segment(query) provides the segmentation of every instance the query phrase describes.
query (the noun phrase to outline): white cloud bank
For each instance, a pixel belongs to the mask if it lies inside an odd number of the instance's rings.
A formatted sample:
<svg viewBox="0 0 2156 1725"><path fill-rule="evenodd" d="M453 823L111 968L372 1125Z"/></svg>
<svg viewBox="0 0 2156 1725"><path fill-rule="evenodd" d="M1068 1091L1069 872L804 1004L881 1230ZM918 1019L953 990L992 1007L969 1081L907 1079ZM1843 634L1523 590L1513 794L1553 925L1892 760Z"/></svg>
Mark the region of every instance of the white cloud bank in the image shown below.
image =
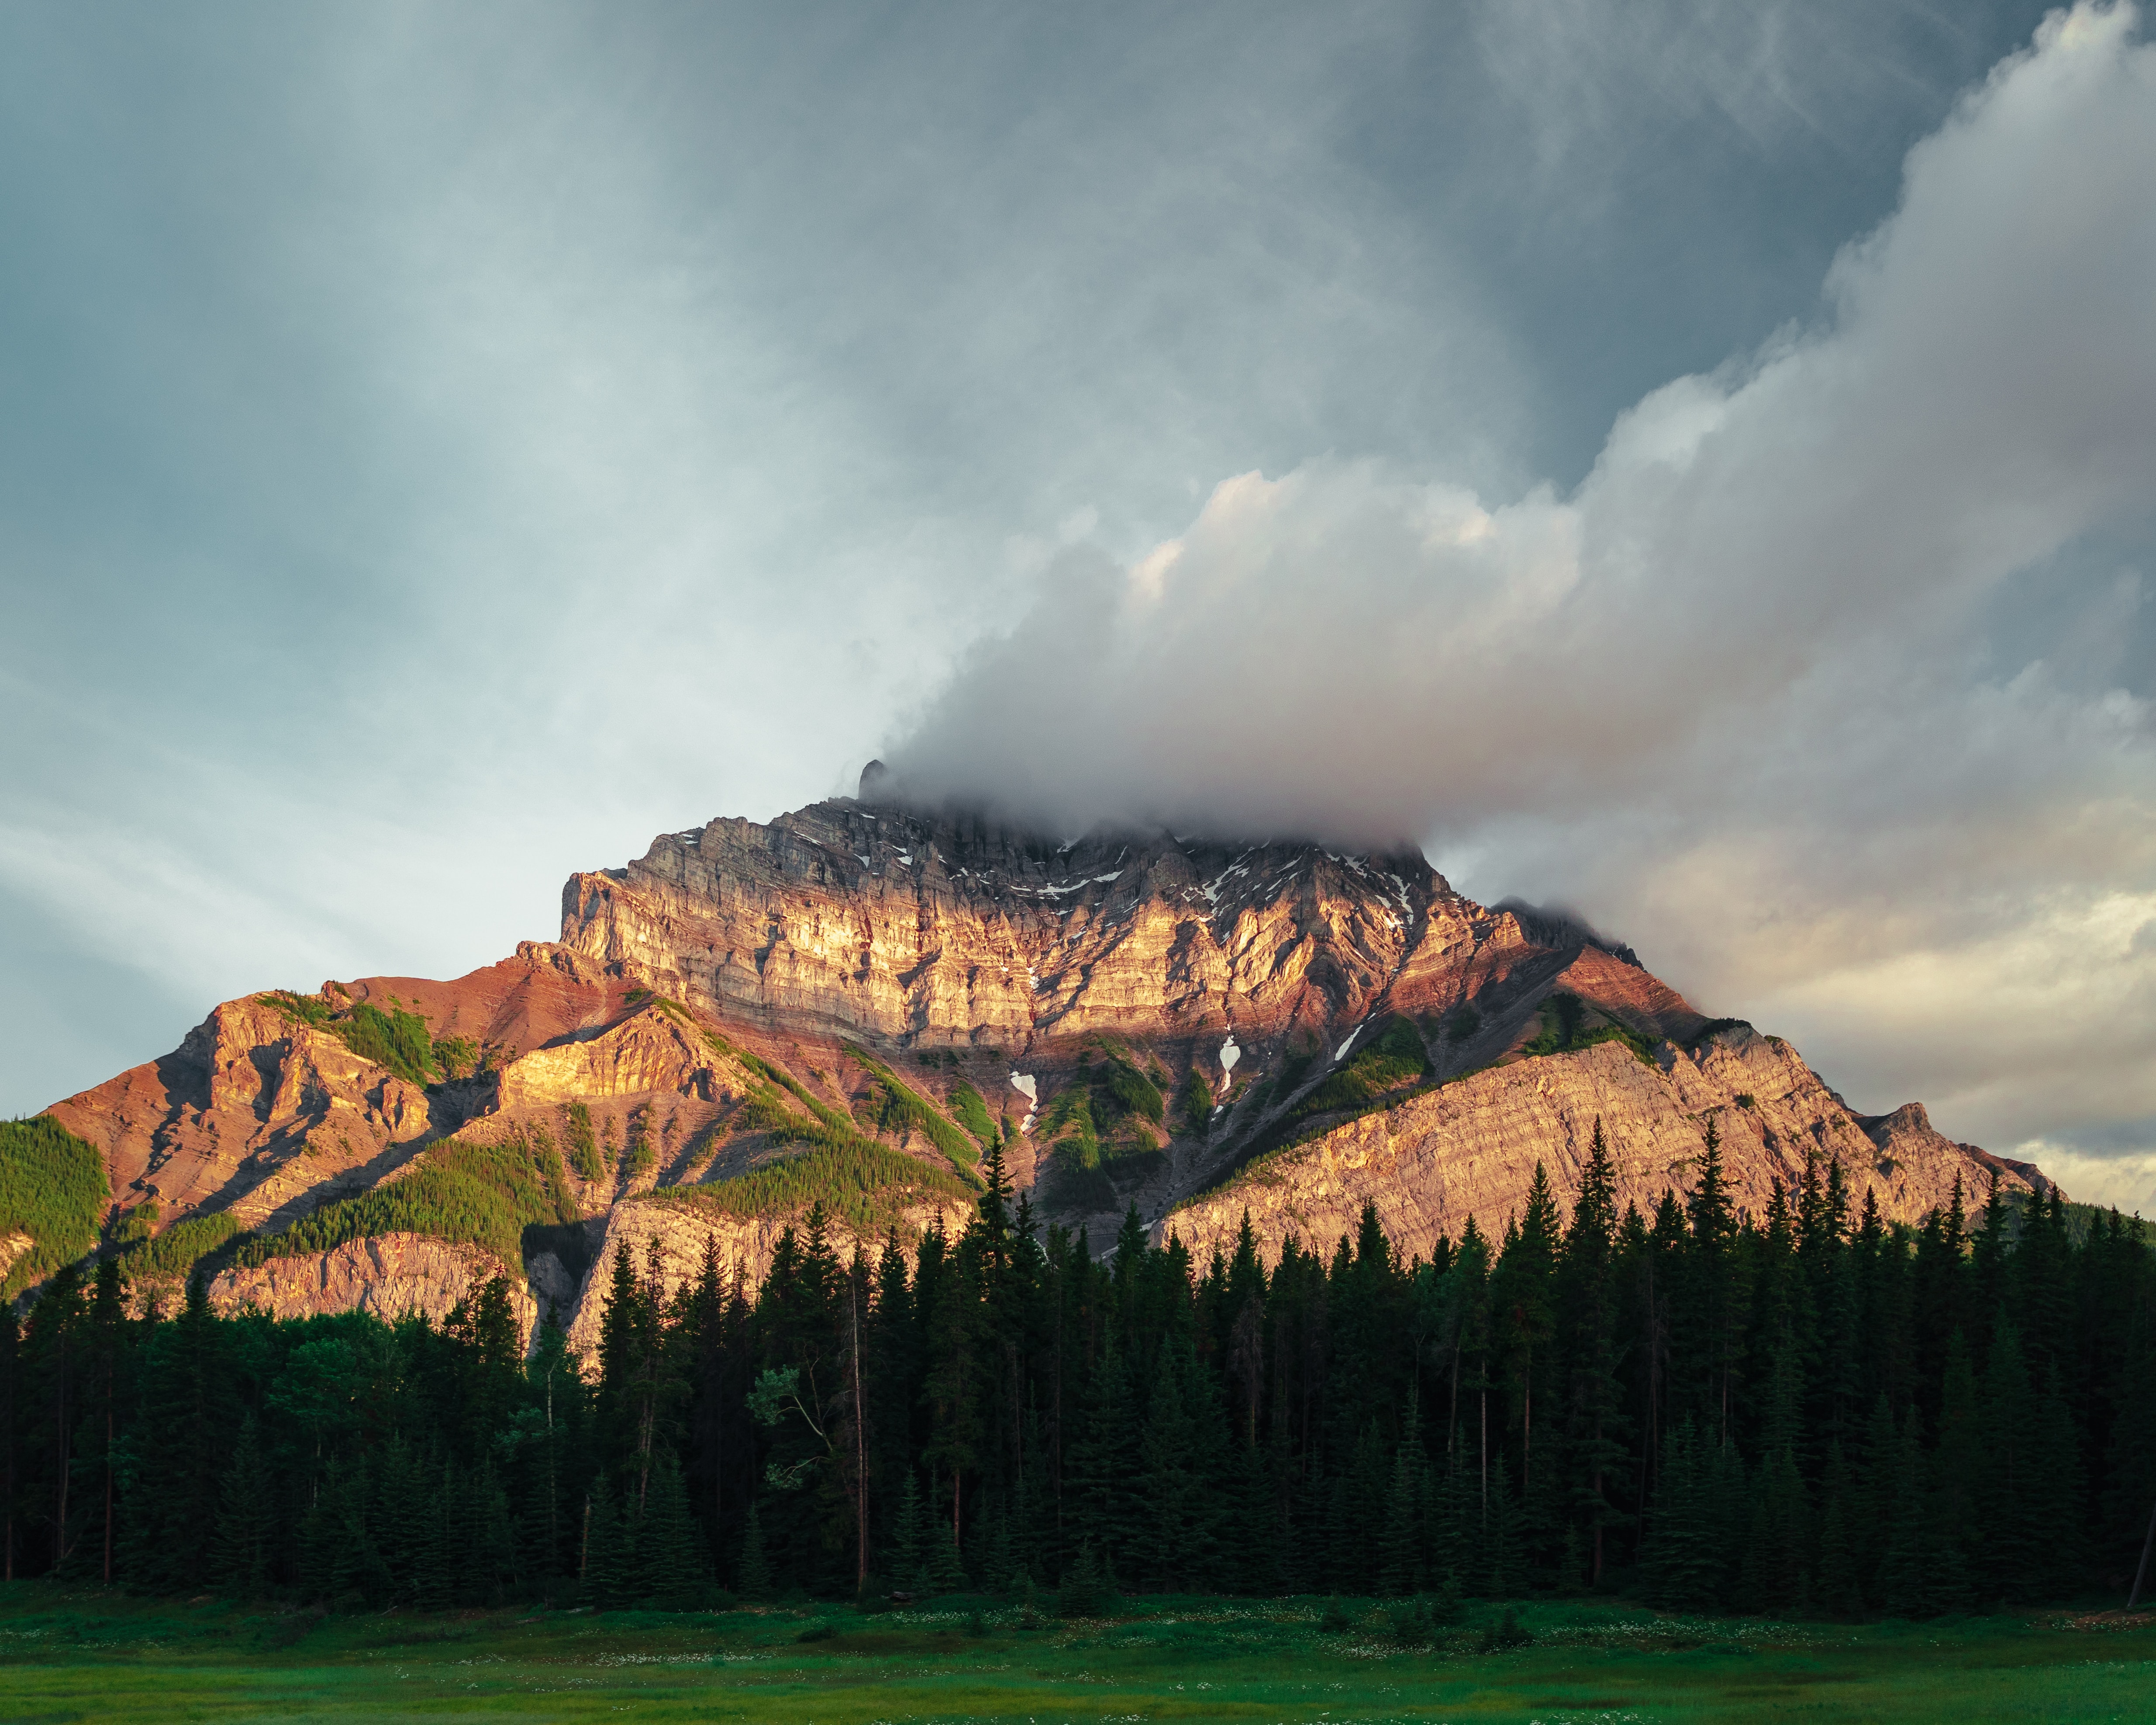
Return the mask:
<svg viewBox="0 0 2156 1725"><path fill-rule="evenodd" d="M2057 13L1908 157L1900 209L1835 261L1816 327L1784 331L1751 356L1658 389L1621 417L1578 491L1491 503L1457 485L1347 459L1222 482L1185 533L1123 567L1091 551L1065 552L1020 625L976 652L891 757L916 792L982 796L1069 826L1127 817L1358 838L1423 835L1471 890L1559 896L1638 944L1649 962L1714 1009L1741 1011L1793 1034L1861 1106L1926 1096L1943 1129L1999 1145L2108 1132L2156 1109L2156 769L2145 703L2107 676L2102 644L2142 593L2128 570L2082 619L2075 656L1998 665L1985 615L2015 580L2098 535L2145 529L2156 496L2156 63L2130 7Z"/></svg>

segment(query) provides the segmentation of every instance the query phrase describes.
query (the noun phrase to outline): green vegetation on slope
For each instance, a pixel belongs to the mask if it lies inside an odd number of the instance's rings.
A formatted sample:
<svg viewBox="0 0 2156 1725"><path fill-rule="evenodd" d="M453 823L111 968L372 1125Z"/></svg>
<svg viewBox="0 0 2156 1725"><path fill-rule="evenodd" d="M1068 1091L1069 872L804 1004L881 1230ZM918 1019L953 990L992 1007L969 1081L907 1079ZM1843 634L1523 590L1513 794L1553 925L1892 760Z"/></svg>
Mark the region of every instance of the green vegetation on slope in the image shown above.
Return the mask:
<svg viewBox="0 0 2156 1725"><path fill-rule="evenodd" d="M1204 1071L1194 1062L1178 1096L1177 1111L1185 1132L1201 1137L1209 1133L1215 1096Z"/></svg>
<svg viewBox="0 0 2156 1725"><path fill-rule="evenodd" d="M388 1013L365 1002L341 1012L318 997L298 995L288 991L272 991L258 997L283 1011L289 1018L336 1035L354 1055L382 1066L411 1083L424 1087L447 1075L437 1068L436 1051L424 1017L393 1006ZM446 1045L459 1066L475 1060L469 1041L454 1038Z"/></svg>
<svg viewBox="0 0 2156 1725"><path fill-rule="evenodd" d="M679 1209L711 1211L744 1219L800 1214L820 1203L827 1213L862 1233L880 1231L897 1223L906 1207L941 1198L963 1205L972 1199L975 1189L955 1175L871 1140L853 1135L842 1143L822 1144L714 1183L664 1188L649 1197Z"/></svg>
<svg viewBox="0 0 2156 1725"><path fill-rule="evenodd" d="M1521 1052L1530 1058L1582 1050L1607 1041L1623 1042L1643 1064L1654 1065L1654 1041L1605 1018L1605 1023L1590 1029L1583 1028L1590 1009L1576 994L1558 990L1543 1003L1538 1033L1522 1047Z"/></svg>
<svg viewBox="0 0 2156 1725"><path fill-rule="evenodd" d="M650 1142L648 1117L644 1110L639 1109L631 1117L629 1144L629 1177L633 1180L650 1173L656 1167L656 1153Z"/></svg>
<svg viewBox="0 0 2156 1725"><path fill-rule="evenodd" d="M716 1032L706 1029L702 1033L705 1040L714 1050L736 1061L752 1075L788 1092L808 1109L816 1120L835 1131L851 1133L852 1123L843 1111L813 1095L787 1071L736 1045Z"/></svg>
<svg viewBox="0 0 2156 1725"><path fill-rule="evenodd" d="M122 1271L131 1283L157 1283L182 1281L198 1261L244 1233L242 1224L227 1211L210 1214L183 1218L157 1236L124 1252L120 1261Z"/></svg>
<svg viewBox="0 0 2156 1725"><path fill-rule="evenodd" d="M887 1227L905 1207L927 1195L969 1199L974 1189L953 1175L862 1135L845 1113L815 1097L786 1071L707 1030L702 1034L713 1049L739 1063L756 1081L732 1117L735 1127L762 1132L779 1142L805 1146L804 1152L714 1183L665 1188L651 1196L663 1202L742 1217L804 1211L820 1201L829 1212L861 1229ZM782 1091L809 1111L808 1118L787 1106ZM957 1129L942 1122L943 1131L957 1138Z"/></svg>
<svg viewBox="0 0 2156 1725"><path fill-rule="evenodd" d="M113 1245L124 1247L146 1240L152 1236L162 1213L159 1203L154 1199L141 1201L127 1212L110 1235Z"/></svg>
<svg viewBox="0 0 2156 1725"><path fill-rule="evenodd" d="M521 1263L521 1234L526 1226L574 1222L581 1214L567 1184L558 1151L546 1134L514 1129L492 1142L451 1137L428 1148L398 1177L358 1196L323 1206L275 1235L249 1241L234 1255L237 1263L255 1266L275 1258L321 1253L352 1240L395 1233L410 1233L483 1246L511 1268Z"/></svg>
<svg viewBox="0 0 2156 1725"><path fill-rule="evenodd" d="M565 1137L568 1146L568 1163L586 1183L595 1183L605 1178L607 1170L588 1104L580 1100L566 1105Z"/></svg>
<svg viewBox="0 0 2156 1725"><path fill-rule="evenodd" d="M0 1297L11 1297L91 1249L110 1196L101 1156L93 1146L68 1132L48 1114L0 1123L0 1235L27 1234L33 1243L17 1258L0 1286Z"/></svg>
<svg viewBox="0 0 2156 1725"><path fill-rule="evenodd" d="M979 1148L927 1100L903 1082L889 1067L854 1043L843 1043L844 1050L868 1072L879 1096L875 1118L880 1130L895 1132L916 1130L928 1138L953 1166L971 1178L976 1176Z"/></svg>
<svg viewBox="0 0 2156 1725"><path fill-rule="evenodd" d="M1430 1075L1430 1067L1421 1035L1409 1019L1395 1014L1378 1034L1297 1104L1292 1114L1297 1118L1344 1108L1360 1108L1385 1098L1388 1093Z"/></svg>
<svg viewBox="0 0 2156 1725"><path fill-rule="evenodd" d="M961 1124L984 1146L999 1137L998 1127L990 1116L984 1097L972 1084L962 1081L952 1091L952 1106Z"/></svg>
<svg viewBox="0 0 2156 1725"><path fill-rule="evenodd" d="M1138 1067L1120 1040L1103 1035L1080 1050L1073 1077L1044 1106L1034 1137L1050 1157L1058 1201L1097 1210L1112 1209L1119 1199L1116 1177L1147 1173L1163 1157L1157 1131L1166 1124L1166 1102L1158 1084Z"/></svg>
<svg viewBox="0 0 2156 1725"><path fill-rule="evenodd" d="M470 1077L483 1069L485 1057L477 1045L466 1037L452 1036L434 1039L432 1045L433 1063L444 1079L454 1080Z"/></svg>
<svg viewBox="0 0 2156 1725"><path fill-rule="evenodd" d="M1158 1152L1159 1142L1150 1128L1164 1125L1167 1106L1158 1086L1137 1066L1125 1047L1112 1038L1101 1037L1080 1050L1073 1077L1045 1106L1034 1135L1037 1142L1050 1147L1073 1170L1091 1170L1121 1157Z"/></svg>
<svg viewBox="0 0 2156 1725"><path fill-rule="evenodd" d="M1218 1183L1184 1201L1178 1209L1251 1184L1276 1185L1286 1177L1285 1157L1329 1133L1369 1115L1394 1109L1436 1087L1420 1032L1409 1019L1395 1015L1371 1042L1293 1106L1256 1142L1250 1154ZM1273 1095L1291 1096L1322 1051L1308 1046L1291 1053L1278 1075L1254 1091L1249 1101L1260 1111ZM1444 1082L1472 1076L1463 1071Z"/></svg>

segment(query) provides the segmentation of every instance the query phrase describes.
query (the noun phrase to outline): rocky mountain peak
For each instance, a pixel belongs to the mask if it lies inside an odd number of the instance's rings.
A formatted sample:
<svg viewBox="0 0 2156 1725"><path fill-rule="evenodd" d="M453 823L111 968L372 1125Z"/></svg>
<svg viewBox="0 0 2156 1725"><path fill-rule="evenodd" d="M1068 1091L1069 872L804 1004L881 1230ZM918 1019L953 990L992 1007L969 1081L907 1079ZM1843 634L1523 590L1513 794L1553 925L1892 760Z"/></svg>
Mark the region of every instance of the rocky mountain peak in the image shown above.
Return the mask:
<svg viewBox="0 0 2156 1725"><path fill-rule="evenodd" d="M1567 1194L1599 1123L1618 1163L1621 1203L1690 1187L1712 1127L1738 1202L1759 1207L1831 1162L1891 1219L1917 1219L1952 1196L2049 1189L2038 1170L1944 1138L1914 1103L1879 1117L1854 1115L1788 1045L1737 1019L1707 1019L1620 945L1564 913L1464 898L1414 849L1359 854L1303 841L1132 829L1044 835L973 811L905 805L870 764L860 790L759 823L726 818L660 836L632 863L574 875L564 888L560 936L455 981L376 977L228 1002L174 1051L49 1111L101 1158L114 1204L100 1224L114 1244L175 1234L169 1261L222 1251L218 1296L283 1311L399 1301L444 1312L492 1265L518 1276L527 1317L553 1303L580 1337L594 1332L594 1268L624 1240L688 1274L708 1245L753 1279L811 1201L824 1199L841 1240L965 1220L992 1147L1038 1213L1107 1241L1128 1207L1203 1251L1229 1248L1247 1209L1270 1255L1289 1232L1326 1245L1371 1205L1401 1251L1422 1251L1474 1217L1496 1237L1541 1164Z"/></svg>

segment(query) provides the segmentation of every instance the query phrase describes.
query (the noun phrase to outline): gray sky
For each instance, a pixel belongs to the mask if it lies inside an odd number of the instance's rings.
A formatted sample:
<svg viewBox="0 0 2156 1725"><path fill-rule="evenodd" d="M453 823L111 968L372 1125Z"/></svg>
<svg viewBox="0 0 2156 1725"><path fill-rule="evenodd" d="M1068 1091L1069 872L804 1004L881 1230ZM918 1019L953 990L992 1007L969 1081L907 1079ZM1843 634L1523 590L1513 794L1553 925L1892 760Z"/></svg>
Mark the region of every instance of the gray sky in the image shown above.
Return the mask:
<svg viewBox="0 0 2156 1725"><path fill-rule="evenodd" d="M1529 4L1274 8L968 8L0 7L0 1109L23 1112L170 1046L218 998L376 971L454 974L555 929L560 880L719 812L763 817L846 786L868 753L1076 814L1122 803L1415 832L1466 891L1562 899L1620 932L1701 1004L1789 1034L1860 1108L1924 1098L1944 1130L2004 1149L2035 1142L2074 1189L2139 1203L2156 1185L2156 878L2148 748L2152 318L2150 54L2130 16L2083 14L2025 60L2041 8L1878 4Z"/></svg>

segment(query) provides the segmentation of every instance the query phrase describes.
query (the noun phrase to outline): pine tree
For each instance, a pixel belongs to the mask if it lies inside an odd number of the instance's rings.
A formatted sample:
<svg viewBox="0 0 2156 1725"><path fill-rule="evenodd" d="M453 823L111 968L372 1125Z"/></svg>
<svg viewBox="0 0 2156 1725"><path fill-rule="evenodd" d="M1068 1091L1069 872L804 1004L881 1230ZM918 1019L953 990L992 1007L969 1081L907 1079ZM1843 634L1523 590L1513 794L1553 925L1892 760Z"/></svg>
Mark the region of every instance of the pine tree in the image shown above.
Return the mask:
<svg viewBox="0 0 2156 1725"><path fill-rule="evenodd" d="M273 1543L276 1516L253 1415L243 1420L239 1436L223 1479L211 1572L223 1587L241 1599L257 1599L267 1592L272 1579Z"/></svg>
<svg viewBox="0 0 2156 1725"><path fill-rule="evenodd" d="M1485 1545L1488 1596L1497 1599L1508 1599L1520 1597L1526 1587L1527 1555L1523 1547L1522 1517L1511 1486L1509 1466L1502 1460L1496 1465L1488 1511Z"/></svg>
<svg viewBox="0 0 2156 1725"><path fill-rule="evenodd" d="M765 1549L757 1499L751 1498L737 1568L737 1591L746 1600L758 1601L770 1598L773 1589L773 1576Z"/></svg>
<svg viewBox="0 0 2156 1725"><path fill-rule="evenodd" d="M1112 1331L1084 1395L1078 1440L1073 1444L1067 1501L1078 1540L1092 1544L1099 1561L1110 1568L1125 1563L1142 1537L1136 1488L1142 1466L1139 1453L1140 1425L1133 1408L1132 1361L1119 1349Z"/></svg>
<svg viewBox="0 0 2156 1725"><path fill-rule="evenodd" d="M406 1553L408 1603L420 1610L441 1610L454 1603L457 1553L454 1523L460 1498L459 1483L450 1464L421 1462L414 1470L419 1487Z"/></svg>
<svg viewBox="0 0 2156 1725"><path fill-rule="evenodd" d="M518 1582L518 1561L515 1528L506 1492L490 1464L485 1461L467 1482L467 1534L461 1554L462 1560L458 1593L465 1603L484 1606L498 1606Z"/></svg>
<svg viewBox="0 0 2156 1725"><path fill-rule="evenodd" d="M1478 1497L1465 1466L1453 1466L1438 1479L1430 1536L1429 1574L1440 1586L1447 1582L1456 1590L1467 1589L1472 1579L1487 1574L1487 1563L1480 1562L1481 1517Z"/></svg>
<svg viewBox="0 0 2156 1725"><path fill-rule="evenodd" d="M1861 1512L1858 1525L1867 1535L1860 1543L1858 1565L1861 1584L1867 1604L1876 1609L1882 1600L1881 1573L1889 1533L1902 1503L1903 1457L1899 1433L1887 1394L1882 1391L1876 1399L1865 1435L1860 1486L1856 1494Z"/></svg>
<svg viewBox="0 0 2156 1725"><path fill-rule="evenodd" d="M1785 1443L1774 1448L1762 1464L1753 1492L1739 1590L1742 1601L1752 1609L1780 1611L1802 1609L1810 1603L1810 1525L1808 1492L1790 1447Z"/></svg>
<svg viewBox="0 0 2156 1725"><path fill-rule="evenodd" d="M926 1562L932 1531L914 1472L908 1467L905 1476L891 1552L892 1571L901 1588L925 1593L927 1589Z"/></svg>
<svg viewBox="0 0 2156 1725"><path fill-rule="evenodd" d="M1176 1360L1165 1353L1156 1377L1140 1447L1139 1532L1131 1553L1131 1563L1142 1581L1167 1591L1186 1588L1192 1571L1203 1563L1202 1482L1197 1469L1194 1426L1184 1404Z"/></svg>
<svg viewBox="0 0 2156 1725"><path fill-rule="evenodd" d="M2061 1370L2056 1363L2047 1369L2046 1388L2037 1404L2035 1434L2036 1465L2029 1492L2030 1517L2047 1531L2034 1582L2042 1597L2068 1598L2085 1588L2086 1529L2085 1479L2079 1433L2061 1386Z"/></svg>
<svg viewBox="0 0 2156 1725"><path fill-rule="evenodd" d="M1379 1540L1378 1591L1389 1596L1398 1597L1420 1594L1425 1583L1422 1554L1424 1543L1415 1459L1410 1455L1409 1445L1404 1441L1395 1456Z"/></svg>
<svg viewBox="0 0 2156 1725"><path fill-rule="evenodd" d="M1114 1587L1089 1541L1081 1543L1075 1559L1062 1579L1059 1590L1057 1606L1059 1615L1067 1618L1097 1616L1106 1612L1114 1602Z"/></svg>
<svg viewBox="0 0 2156 1725"><path fill-rule="evenodd" d="M1881 1608L1891 1615L1916 1619L1936 1615L1940 1554L1935 1520L1928 1499L1929 1475L1917 1430L1917 1416L1912 1409L1897 1433L1892 1517L1889 1522L1876 1584Z"/></svg>
<svg viewBox="0 0 2156 1725"><path fill-rule="evenodd" d="M1856 1554L1856 1530L1851 1527L1852 1489L1850 1471L1840 1440L1830 1443L1825 1476L1816 1584L1813 1594L1814 1603L1825 1612L1841 1619L1858 1616L1863 1610L1863 1594Z"/></svg>
<svg viewBox="0 0 2156 1725"><path fill-rule="evenodd" d="M219 1321L211 1313L200 1274L190 1280L181 1316L169 1323L154 1323L145 1349L141 1410L124 1442L123 1470L133 1511L120 1534L121 1568L130 1581L150 1592L179 1593L200 1586L213 1549L223 1472L219 1439L228 1423Z"/></svg>
<svg viewBox="0 0 2156 1725"><path fill-rule="evenodd" d="M1509 1422L1519 1434L1518 1472L1526 1500L1532 1502L1536 1459L1534 1418L1537 1387L1550 1369L1543 1349L1555 1336L1554 1280L1558 1241L1557 1209L1545 1166L1538 1161L1532 1179L1528 1199L1516 1230L1509 1234L1491 1278L1491 1296L1507 1394Z"/></svg>
<svg viewBox="0 0 2156 1725"><path fill-rule="evenodd" d="M596 1478L586 1502L580 1594L585 1604L599 1611L615 1609L633 1603L635 1554L630 1529L617 1498L604 1474Z"/></svg>
<svg viewBox="0 0 2156 1725"><path fill-rule="evenodd" d="M1566 1432L1571 1460L1570 1509L1575 1525L1585 1525L1592 1544L1588 1582L1599 1586L1604 1571L1606 1535L1629 1526L1632 1519L1611 1499L1625 1474L1631 1421L1624 1410L1619 1364L1614 1255L1617 1244L1614 1175L1600 1117L1597 1117L1570 1229L1565 1238L1560 1275L1561 1304L1568 1318L1563 1328L1568 1362Z"/></svg>
<svg viewBox="0 0 2156 1725"><path fill-rule="evenodd" d="M661 1609L690 1609L701 1604L707 1591L707 1578L678 1461L670 1450L662 1450L657 1457L634 1542L633 1593Z"/></svg>
<svg viewBox="0 0 2156 1725"><path fill-rule="evenodd" d="M926 1590L933 1596L965 1592L970 1584L963 1561L962 1547L955 1528L939 1516L932 1520L925 1572Z"/></svg>
<svg viewBox="0 0 2156 1725"><path fill-rule="evenodd" d="M1986 1466L1978 1387L1969 1349L1958 1328L1949 1338L1933 1464L1934 1486L1933 1509L1939 1574L1933 1588L1934 1601L1941 1610L1966 1611L1974 1601L1972 1576L1980 1517L1978 1503L1981 1477Z"/></svg>
<svg viewBox="0 0 2156 1725"><path fill-rule="evenodd" d="M1644 1563L1654 1599L1671 1609L1697 1611L1712 1610L1719 1602L1724 1574L1718 1507L1714 1500L1715 1478L1692 1419L1687 1414L1666 1438L1659 1483L1644 1553Z"/></svg>
<svg viewBox="0 0 2156 1725"><path fill-rule="evenodd" d="M2031 1597L2042 1571L2049 1531L2042 1523L2036 1474L2041 1463L2035 1399L2025 1368L2018 1329L2003 1312L1994 1330L1980 1395L1984 1466L1976 1482L1978 1535L1974 1543L1976 1578L1985 1598L2016 1601Z"/></svg>
<svg viewBox="0 0 2156 1725"><path fill-rule="evenodd" d="M1266 1450L1254 1444L1241 1448L1226 1537L1224 1541L1228 1588L1244 1595L1264 1597L1280 1592L1284 1584L1281 1559L1283 1533L1279 1514L1279 1496L1272 1462Z"/></svg>

